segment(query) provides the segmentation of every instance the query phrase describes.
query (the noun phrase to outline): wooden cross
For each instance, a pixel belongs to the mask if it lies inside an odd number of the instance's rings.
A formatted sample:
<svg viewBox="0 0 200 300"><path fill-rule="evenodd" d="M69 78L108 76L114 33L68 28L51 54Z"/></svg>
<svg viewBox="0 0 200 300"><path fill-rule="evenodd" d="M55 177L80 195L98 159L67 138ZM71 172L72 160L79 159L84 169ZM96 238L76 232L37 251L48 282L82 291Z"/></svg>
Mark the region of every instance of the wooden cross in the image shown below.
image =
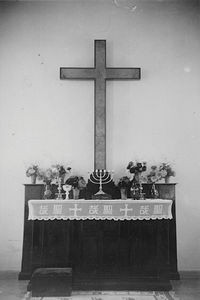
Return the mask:
<svg viewBox="0 0 200 300"><path fill-rule="evenodd" d="M140 68L106 68L106 40L95 40L94 57L94 68L70 68L60 67L60 79L77 79L94 80L95 98L95 128L94 132L95 136L94 149L94 169L106 169L106 80L136 79L140 79Z"/></svg>

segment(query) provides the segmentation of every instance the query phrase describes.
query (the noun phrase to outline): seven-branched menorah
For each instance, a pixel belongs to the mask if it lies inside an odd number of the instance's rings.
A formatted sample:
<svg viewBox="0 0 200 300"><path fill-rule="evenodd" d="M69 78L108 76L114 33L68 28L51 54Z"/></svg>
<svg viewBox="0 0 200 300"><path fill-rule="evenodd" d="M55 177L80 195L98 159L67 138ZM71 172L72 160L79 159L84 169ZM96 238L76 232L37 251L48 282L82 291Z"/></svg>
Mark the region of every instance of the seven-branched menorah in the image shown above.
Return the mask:
<svg viewBox="0 0 200 300"><path fill-rule="evenodd" d="M99 185L99 190L95 195L105 194L102 188L103 186L104 185L109 183L113 180L112 176L112 172L106 170L100 169L96 169L98 170L93 171L90 175L89 181L94 184L97 185Z"/></svg>

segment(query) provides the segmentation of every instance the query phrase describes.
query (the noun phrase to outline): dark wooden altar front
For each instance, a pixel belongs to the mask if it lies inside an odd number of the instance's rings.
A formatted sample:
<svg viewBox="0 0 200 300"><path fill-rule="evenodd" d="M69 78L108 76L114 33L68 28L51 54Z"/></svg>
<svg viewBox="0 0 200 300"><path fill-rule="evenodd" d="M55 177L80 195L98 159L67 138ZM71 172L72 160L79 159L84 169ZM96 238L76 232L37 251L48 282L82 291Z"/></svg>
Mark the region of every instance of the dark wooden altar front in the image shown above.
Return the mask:
<svg viewBox="0 0 200 300"><path fill-rule="evenodd" d="M72 267L73 271L73 289L88 290L92 289L111 290L171 290L170 279L179 279L177 268L176 231L175 196L175 184L158 184L157 188L162 199L173 199L172 212L173 220L148 220L126 221L92 220L76 221L72 220L28 221L28 200L33 199L42 199L44 189L44 185L25 185L24 239L23 244L22 267L19 275L19 279L30 279L32 272L36 269L42 267ZM151 184L144 184L144 190L147 196L150 195Z"/></svg>

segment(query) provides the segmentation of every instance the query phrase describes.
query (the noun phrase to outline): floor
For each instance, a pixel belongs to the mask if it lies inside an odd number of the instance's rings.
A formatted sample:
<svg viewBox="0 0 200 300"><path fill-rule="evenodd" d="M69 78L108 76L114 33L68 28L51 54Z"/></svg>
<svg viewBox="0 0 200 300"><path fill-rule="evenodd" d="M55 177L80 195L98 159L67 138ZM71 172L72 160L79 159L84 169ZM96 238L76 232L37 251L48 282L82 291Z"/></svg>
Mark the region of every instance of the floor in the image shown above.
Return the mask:
<svg viewBox="0 0 200 300"><path fill-rule="evenodd" d="M24 296L26 292L27 285L28 281L18 281L17 276L17 272L16 274L12 274L5 272L1 272L0 275L0 300L21 300ZM181 300L200 300L200 278L190 278L186 279L182 279L177 281L172 281L173 291L174 291L176 296Z"/></svg>

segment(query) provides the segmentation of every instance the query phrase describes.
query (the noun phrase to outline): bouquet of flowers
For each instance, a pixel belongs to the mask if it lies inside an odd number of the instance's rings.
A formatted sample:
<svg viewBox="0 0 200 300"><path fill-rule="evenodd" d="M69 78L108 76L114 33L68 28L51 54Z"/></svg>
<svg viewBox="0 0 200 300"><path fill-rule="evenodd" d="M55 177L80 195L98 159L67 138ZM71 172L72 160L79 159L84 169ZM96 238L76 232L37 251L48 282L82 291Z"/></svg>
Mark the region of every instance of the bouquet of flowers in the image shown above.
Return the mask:
<svg viewBox="0 0 200 300"><path fill-rule="evenodd" d="M66 170L63 165L56 164L58 165L53 165L51 168L54 178L55 179L57 180L59 178L64 179L65 175L68 173L70 173L71 169L71 167L67 167Z"/></svg>
<svg viewBox="0 0 200 300"><path fill-rule="evenodd" d="M147 173L147 182L150 183L154 183L160 180L161 179L161 175L156 165L152 165L154 166L151 166L151 170L150 171L148 175Z"/></svg>
<svg viewBox="0 0 200 300"><path fill-rule="evenodd" d="M174 177L175 176L175 172L172 168L169 163L162 163L159 167L159 171L162 179L163 178L164 178L172 176Z"/></svg>
<svg viewBox="0 0 200 300"><path fill-rule="evenodd" d="M29 177L34 175L37 176L38 175L38 171L39 169L37 165L31 165L26 171L26 176Z"/></svg>
<svg viewBox="0 0 200 300"><path fill-rule="evenodd" d="M119 190L120 188L121 199L125 200L126 198L127 200L127 195L129 191L131 186L131 182L129 177L128 176L124 176L120 178L118 184Z"/></svg>
<svg viewBox="0 0 200 300"><path fill-rule="evenodd" d="M126 189L130 187L131 183L130 178L128 176L124 176L120 178L118 183L118 187L121 189Z"/></svg>
<svg viewBox="0 0 200 300"><path fill-rule="evenodd" d="M37 176L39 180L41 180L48 185L49 184L51 184L52 180L55 179L55 175L52 170L53 169L49 168L47 169L39 169L38 174L38 176Z"/></svg>
<svg viewBox="0 0 200 300"><path fill-rule="evenodd" d="M144 171L146 171L146 162L141 162L143 163L138 162L134 163L135 162L131 161L128 164L127 169L128 169L130 173L134 173L135 174L140 173Z"/></svg>
<svg viewBox="0 0 200 300"><path fill-rule="evenodd" d="M86 187L86 183L85 179L81 176L71 176L66 180L65 184L67 185L71 185L73 189L74 188L78 188L80 190L85 188Z"/></svg>
<svg viewBox="0 0 200 300"><path fill-rule="evenodd" d="M27 177L31 177L31 183L34 184L36 183L36 179L38 175L39 169L37 165L31 165L26 171L26 175Z"/></svg>
<svg viewBox="0 0 200 300"><path fill-rule="evenodd" d="M57 181L59 177L60 178L62 178L66 175L64 174L70 173L71 169L70 167L69 167L65 169L63 165L62 165L56 164L58 165L53 165L49 168L47 169L39 169L38 174L38 179L43 181L47 184L50 184L53 180Z"/></svg>
<svg viewBox="0 0 200 300"><path fill-rule="evenodd" d="M167 182L170 176L175 176L175 171L173 171L173 170L169 163L163 163L158 167L155 165L151 166L151 170L147 176L147 179L149 183L154 183L164 178L166 182Z"/></svg>
<svg viewBox="0 0 200 300"><path fill-rule="evenodd" d="M136 162L130 161L128 164L127 168L131 174L134 174L134 176L133 180L138 183L142 183L140 182L145 179L141 177L142 173L142 172L146 171L147 167L146 166L146 162Z"/></svg>

